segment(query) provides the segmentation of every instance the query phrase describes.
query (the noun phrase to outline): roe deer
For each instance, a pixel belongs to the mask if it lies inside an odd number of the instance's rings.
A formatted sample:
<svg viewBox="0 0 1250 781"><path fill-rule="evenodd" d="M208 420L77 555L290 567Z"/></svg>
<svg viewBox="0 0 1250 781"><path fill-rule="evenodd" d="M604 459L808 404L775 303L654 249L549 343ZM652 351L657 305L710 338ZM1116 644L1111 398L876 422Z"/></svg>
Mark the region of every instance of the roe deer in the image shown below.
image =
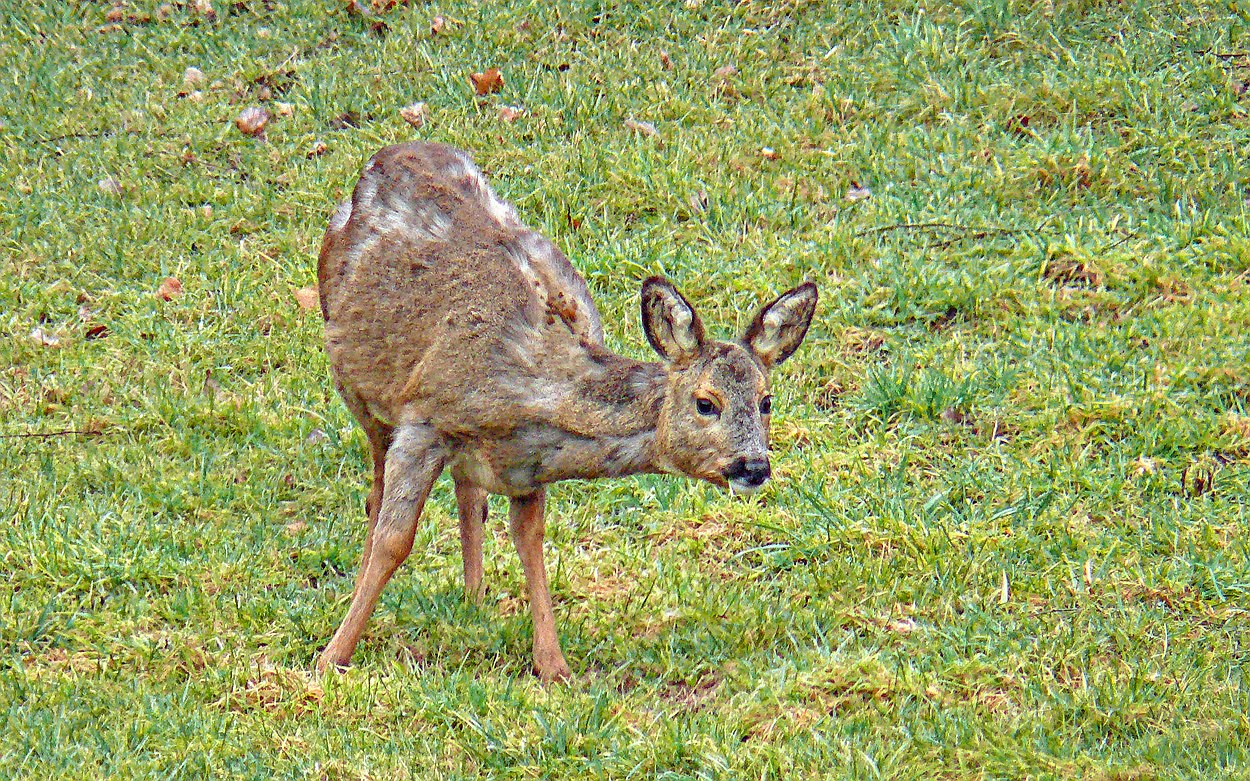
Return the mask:
<svg viewBox="0 0 1250 781"><path fill-rule="evenodd" d="M482 596L482 543L488 493L510 496L510 529L525 575L532 614L534 671L545 682L570 675L557 638L543 557L545 486L551 482L660 472L680 473L749 493L768 480L767 432L771 406L767 372L795 352L806 334L817 303L816 285L806 282L761 308L739 342L712 342L690 304L668 280L651 276L641 287L644 334L663 360L649 364L616 355L604 347L601 319L583 279L551 241L523 226L512 206L498 199L466 153L441 144L411 143L383 148L364 167L350 200L333 215L321 249L318 273L327 349L337 389L367 435L375 468L362 561L347 615L316 663L319 670L347 664L385 584L411 551L416 525L434 480L448 467L454 479L467 595Z"/></svg>

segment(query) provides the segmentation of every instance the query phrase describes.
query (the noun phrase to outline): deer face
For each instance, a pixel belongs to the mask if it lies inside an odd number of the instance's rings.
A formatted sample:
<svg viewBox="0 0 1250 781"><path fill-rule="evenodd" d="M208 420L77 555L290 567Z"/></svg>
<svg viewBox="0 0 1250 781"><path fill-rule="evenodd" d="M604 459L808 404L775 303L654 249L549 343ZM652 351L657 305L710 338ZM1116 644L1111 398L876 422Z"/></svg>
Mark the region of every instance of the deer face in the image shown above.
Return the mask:
<svg viewBox="0 0 1250 781"><path fill-rule="evenodd" d="M642 320L647 339L668 365L667 385L656 431L657 455L668 467L744 494L756 491L769 479L768 430L771 409L767 371L790 356L804 340L818 299L815 285L807 281L760 309L740 341L731 343L706 340L701 322L688 301L667 280L652 276L642 287Z"/></svg>

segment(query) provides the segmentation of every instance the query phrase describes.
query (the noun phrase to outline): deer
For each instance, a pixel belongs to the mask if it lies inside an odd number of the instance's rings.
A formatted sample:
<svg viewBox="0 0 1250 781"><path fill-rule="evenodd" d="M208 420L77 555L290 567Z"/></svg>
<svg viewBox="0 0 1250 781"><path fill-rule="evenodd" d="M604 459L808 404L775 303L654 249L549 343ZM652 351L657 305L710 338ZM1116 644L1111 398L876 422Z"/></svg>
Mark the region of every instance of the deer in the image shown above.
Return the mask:
<svg viewBox="0 0 1250 781"><path fill-rule="evenodd" d="M373 482L365 504L368 523L361 561L347 613L317 661L318 673L347 666L385 585L411 552L419 519L436 478L446 469L453 477L467 599L483 598L483 538L489 493L509 497L509 531L524 573L532 621L533 671L543 683L570 680L571 673L559 643L543 556L546 486L558 482L654 473L684 474L742 494L757 491L769 478L770 371L796 351L809 329L818 299L816 284L806 281L761 307L738 341L713 341L689 301L665 277L651 276L640 286L643 334L661 360L643 363L606 349L602 321L586 282L552 241L522 224L513 206L498 198L469 154L451 146L415 141L384 148L367 161L350 197L331 217L319 256L318 286L329 365L337 391L365 434L372 454Z"/></svg>

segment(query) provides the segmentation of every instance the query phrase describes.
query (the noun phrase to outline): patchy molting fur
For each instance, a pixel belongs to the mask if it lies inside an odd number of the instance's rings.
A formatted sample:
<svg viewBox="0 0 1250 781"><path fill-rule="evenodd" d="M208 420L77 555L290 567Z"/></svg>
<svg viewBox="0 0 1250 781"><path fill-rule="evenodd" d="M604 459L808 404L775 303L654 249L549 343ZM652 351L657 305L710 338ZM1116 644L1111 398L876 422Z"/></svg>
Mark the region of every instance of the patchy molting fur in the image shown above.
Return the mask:
<svg viewBox="0 0 1250 781"><path fill-rule="evenodd" d="M370 529L352 608L318 665L346 663L385 580L411 548L412 529L433 479L446 467L456 480L468 587L480 589L480 530L487 492L513 497L513 532L524 563L535 612L535 660L543 678L568 675L554 634L541 560L541 532L534 553L533 528L541 530L543 487L551 482L669 471L741 487L731 468L753 458L767 469L768 415L759 408L768 391L767 370L799 346L813 313L817 294L809 282L763 308L740 343L708 342L696 312L670 283L655 277L643 284L643 320L648 339L665 360L647 364L614 354L604 346L601 318L583 279L551 240L524 227L512 206L499 199L466 153L439 144L412 143L384 148L367 163L349 201L336 209L323 242L318 271L327 350L337 388L369 437L375 463L375 483L369 502ZM715 402L717 416L696 412L696 397Z"/></svg>

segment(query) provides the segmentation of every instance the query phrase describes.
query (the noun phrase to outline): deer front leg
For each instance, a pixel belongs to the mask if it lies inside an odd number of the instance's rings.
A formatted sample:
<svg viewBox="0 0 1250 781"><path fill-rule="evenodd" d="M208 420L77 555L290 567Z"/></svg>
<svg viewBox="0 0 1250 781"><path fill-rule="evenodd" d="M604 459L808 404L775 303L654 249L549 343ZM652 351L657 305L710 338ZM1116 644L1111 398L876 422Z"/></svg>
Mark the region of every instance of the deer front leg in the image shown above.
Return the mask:
<svg viewBox="0 0 1250 781"><path fill-rule="evenodd" d="M385 476L380 507L371 538L367 557L362 565L347 615L318 660L317 669L322 672L331 667L347 665L384 586L411 551L418 519L431 487L444 465L444 451L432 428L418 424L408 424L397 429L385 458Z"/></svg>
<svg viewBox="0 0 1250 781"><path fill-rule="evenodd" d="M459 527L462 550L466 598L474 602L480 602L484 595L483 572L483 532L488 509L487 492L468 480L455 479L455 489L459 519Z"/></svg>
<svg viewBox="0 0 1250 781"><path fill-rule="evenodd" d="M545 682L570 679L571 674L561 650L556 632L543 555L545 491L541 489L528 497L512 498L510 506L510 529L526 578L533 621L533 652L535 673Z"/></svg>

